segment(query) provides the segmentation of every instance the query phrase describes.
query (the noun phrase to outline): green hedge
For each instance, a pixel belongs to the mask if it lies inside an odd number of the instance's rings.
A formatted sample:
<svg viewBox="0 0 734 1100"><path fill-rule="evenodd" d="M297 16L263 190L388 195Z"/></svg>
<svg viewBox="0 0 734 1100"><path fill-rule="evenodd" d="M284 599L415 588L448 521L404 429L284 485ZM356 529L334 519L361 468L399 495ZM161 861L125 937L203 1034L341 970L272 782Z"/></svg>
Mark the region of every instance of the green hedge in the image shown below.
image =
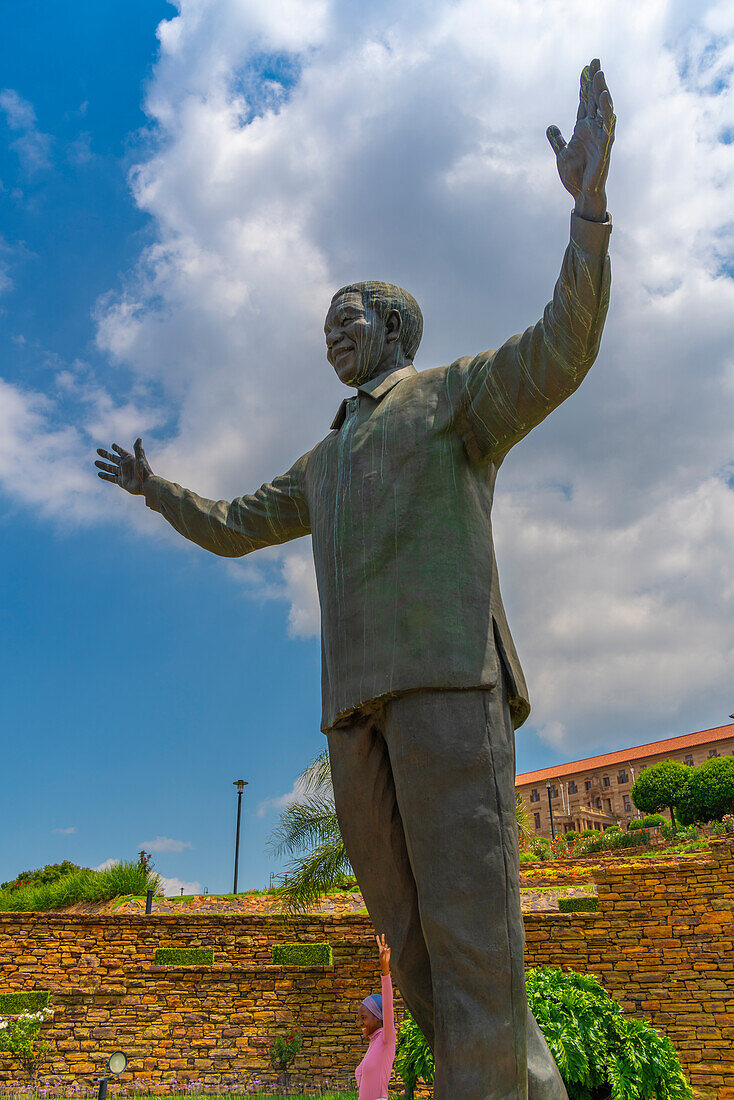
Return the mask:
<svg viewBox="0 0 734 1100"><path fill-rule="evenodd" d="M272 962L277 965L296 966L333 966L333 958L331 946L327 943L299 943L297 944L282 944L274 945L272 952Z"/></svg>
<svg viewBox="0 0 734 1100"><path fill-rule="evenodd" d="M199 965L213 965L214 948L156 948L154 959L155 964L176 966Z"/></svg>
<svg viewBox="0 0 734 1100"><path fill-rule="evenodd" d="M599 907L598 897L594 896L588 896L584 897L577 897L559 898L558 903L560 912L593 912L598 911Z"/></svg>
<svg viewBox="0 0 734 1100"><path fill-rule="evenodd" d="M0 993L0 1016L7 1015L17 1015L36 1012L48 1005L51 997L51 991L38 990L27 992Z"/></svg>

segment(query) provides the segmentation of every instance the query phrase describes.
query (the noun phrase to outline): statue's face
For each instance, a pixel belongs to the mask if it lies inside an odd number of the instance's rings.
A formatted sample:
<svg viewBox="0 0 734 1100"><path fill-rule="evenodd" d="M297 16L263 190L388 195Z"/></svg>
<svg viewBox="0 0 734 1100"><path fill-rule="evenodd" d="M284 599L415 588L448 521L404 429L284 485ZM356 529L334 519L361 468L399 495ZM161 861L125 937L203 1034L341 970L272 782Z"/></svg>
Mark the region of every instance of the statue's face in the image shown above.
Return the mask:
<svg viewBox="0 0 734 1100"><path fill-rule="evenodd" d="M350 291L337 298L330 306L324 326L327 350L327 358L341 381L348 385L359 385L380 372L381 363L385 349L385 324L371 306L364 307L360 292Z"/></svg>

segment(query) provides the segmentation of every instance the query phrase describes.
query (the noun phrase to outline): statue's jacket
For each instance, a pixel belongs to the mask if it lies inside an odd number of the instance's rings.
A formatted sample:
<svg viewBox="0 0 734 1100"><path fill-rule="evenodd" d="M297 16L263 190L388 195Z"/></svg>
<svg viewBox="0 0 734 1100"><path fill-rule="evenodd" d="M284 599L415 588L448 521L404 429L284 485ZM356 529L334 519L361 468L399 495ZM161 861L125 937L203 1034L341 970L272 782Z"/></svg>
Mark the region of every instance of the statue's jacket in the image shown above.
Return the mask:
<svg viewBox="0 0 734 1100"><path fill-rule="evenodd" d="M597 354L608 303L610 271L607 249L611 224L587 222L574 215L561 273L542 320L495 351L458 359L452 365L419 371L409 365L364 384L341 407L329 434L285 473L252 494L216 503L154 475L144 485L147 504L162 514L180 534L218 555L236 557L311 533L321 608L323 730L328 730L357 711L401 693L423 689L457 690L494 687L504 665L516 727L530 712L527 689L501 599L492 536L491 511L497 471L510 449L580 385Z"/></svg>

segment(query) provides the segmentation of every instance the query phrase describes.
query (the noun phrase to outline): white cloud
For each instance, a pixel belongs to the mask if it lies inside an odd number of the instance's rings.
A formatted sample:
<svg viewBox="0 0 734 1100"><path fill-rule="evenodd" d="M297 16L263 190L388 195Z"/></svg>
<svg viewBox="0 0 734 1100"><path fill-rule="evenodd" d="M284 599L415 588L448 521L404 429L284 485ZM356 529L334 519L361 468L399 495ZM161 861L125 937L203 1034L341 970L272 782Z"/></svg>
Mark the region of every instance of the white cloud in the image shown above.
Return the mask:
<svg viewBox="0 0 734 1100"><path fill-rule="evenodd" d="M612 305L599 361L578 394L510 455L499 478L495 528L505 600L528 673L536 723L568 752L717 721L728 713L733 643L731 398L734 388L734 294L731 217L734 145L726 140L733 113L734 16L725 0L710 3L552 0L375 3L361 8L319 0L265 6L257 0L181 0L179 15L160 26L161 54L148 89L147 108L159 142L131 176L134 196L155 227L155 239L123 286L97 303L98 344L131 385L128 398L82 372L74 383L86 412L75 429L65 428L36 395L10 390L20 415L22 462L0 452L0 472L29 505L42 507L47 480L29 460L38 440L58 443L59 497L83 512L74 455L89 433L149 431L146 442L153 469L210 496L236 495L286 468L327 431L342 392L324 361L321 325L332 289L354 278L383 277L409 287L424 306L426 333L419 368L496 344L536 319L551 292L565 242L568 208L544 134L549 122L571 131L578 70L601 49L619 120L609 192L614 219ZM227 567L251 595L288 600L290 633L300 637L316 632L318 613L306 542ZM106 499L104 506L142 523L134 509ZM147 394L163 394L164 411Z"/></svg>
<svg viewBox="0 0 734 1100"><path fill-rule="evenodd" d="M116 858L111 857L99 863L100 864L93 868L93 870L98 871L102 871L107 870L114 866L118 865L121 861Z"/></svg>
<svg viewBox="0 0 734 1100"><path fill-rule="evenodd" d="M182 892L185 895L192 895L201 894L202 890L201 884L198 880L190 881L182 880L176 877L171 877L161 876L162 890L166 897L171 897L180 896Z"/></svg>
<svg viewBox="0 0 734 1100"><path fill-rule="evenodd" d="M12 89L5 89L0 92L0 109L4 113L6 122L10 129L19 133L18 137L11 143L11 147L17 154L25 170L30 174L50 166L50 157L51 139L49 135L39 131L36 125L36 116L32 104Z"/></svg>
<svg viewBox="0 0 734 1100"><path fill-rule="evenodd" d="M77 826L71 826L67 827L53 828L52 833L60 835L71 835L77 832Z"/></svg>
<svg viewBox="0 0 734 1100"><path fill-rule="evenodd" d="M160 852L174 852L179 853L184 850L192 847L191 842L178 840L163 836L158 836L153 840L141 842L138 847L146 851L159 853Z"/></svg>

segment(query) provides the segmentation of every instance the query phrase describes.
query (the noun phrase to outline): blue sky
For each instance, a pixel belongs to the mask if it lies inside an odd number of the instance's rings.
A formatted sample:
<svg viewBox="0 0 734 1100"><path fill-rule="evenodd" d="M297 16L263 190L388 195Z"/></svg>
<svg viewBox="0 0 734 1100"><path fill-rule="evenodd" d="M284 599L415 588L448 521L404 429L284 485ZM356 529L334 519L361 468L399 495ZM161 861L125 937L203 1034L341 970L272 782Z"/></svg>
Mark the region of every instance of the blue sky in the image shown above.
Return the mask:
<svg viewBox="0 0 734 1100"><path fill-rule="evenodd" d="M610 190L614 275L612 308L599 362L579 394L518 448L501 473L495 530L505 599L530 683L535 713L518 737L518 771L724 722L732 708L734 509L732 487L732 159L731 24L725 4L657 3L645 15L627 1L592 12L574 0L565 16L546 0L488 6L476 2L375 4L359 16L349 3L185 0L179 8L153 0L99 3L5 0L0 60L0 563L3 648L0 878L63 857L93 867L157 842L156 865L173 882L221 891L231 884L236 777L247 778L240 885L264 886L277 866L265 844L296 775L323 744L319 723L319 650L312 575L305 542L238 564L215 559L170 536L156 516L93 477L94 446L144 435L154 469L209 496L234 495L281 471L325 433L342 394L323 359L321 322L330 291L352 278L385 277L415 290L427 319L420 368L493 345L536 319L551 291L567 235L568 207L542 133L551 121L571 130L579 67L600 48L620 119Z"/></svg>

